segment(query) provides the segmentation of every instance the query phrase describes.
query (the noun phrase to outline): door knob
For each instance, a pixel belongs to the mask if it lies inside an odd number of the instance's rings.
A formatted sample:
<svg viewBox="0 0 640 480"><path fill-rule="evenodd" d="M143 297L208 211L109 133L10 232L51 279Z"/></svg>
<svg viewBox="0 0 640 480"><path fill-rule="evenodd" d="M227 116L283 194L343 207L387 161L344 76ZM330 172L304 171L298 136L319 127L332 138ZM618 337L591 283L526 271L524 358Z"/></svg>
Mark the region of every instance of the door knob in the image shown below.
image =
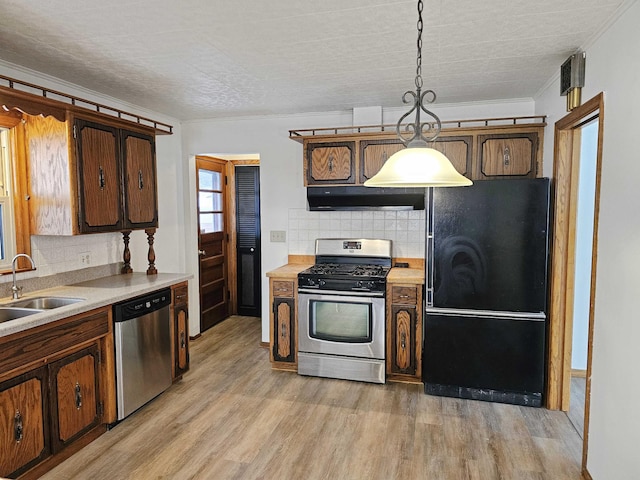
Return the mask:
<svg viewBox="0 0 640 480"><path fill-rule="evenodd" d="M252 246L250 249L250 252L254 252L255 250Z"/></svg>
<svg viewBox="0 0 640 480"><path fill-rule="evenodd" d="M198 252L200 256L202 256L206 255L206 254L205 250L199 250Z"/></svg>

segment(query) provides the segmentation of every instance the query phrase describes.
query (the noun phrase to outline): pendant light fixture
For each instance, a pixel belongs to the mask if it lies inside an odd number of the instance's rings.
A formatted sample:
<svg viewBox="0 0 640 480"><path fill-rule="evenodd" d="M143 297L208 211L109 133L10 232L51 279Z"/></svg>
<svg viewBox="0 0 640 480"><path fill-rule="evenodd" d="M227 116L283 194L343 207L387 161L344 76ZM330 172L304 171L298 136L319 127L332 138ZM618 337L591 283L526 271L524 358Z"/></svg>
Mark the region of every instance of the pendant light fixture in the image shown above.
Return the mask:
<svg viewBox="0 0 640 480"><path fill-rule="evenodd" d="M422 18L423 0L418 0L418 14L417 65L415 81L416 91L407 91L403 96L403 103L408 104L413 103L413 107L401 117L396 126L396 132L400 140L406 147L391 156L376 175L364 182L364 186L375 187L447 187L472 185L472 181L458 173L446 156L437 150L428 147L428 142L434 142L441 132L441 121L435 114L425 108L426 104L434 103L436 96L435 92L431 90L422 91L423 82L421 74L422 70L422 40L423 22ZM401 124L415 110L415 122L404 127L405 132L410 135L407 139L401 132ZM421 122L421 111L434 118L434 122Z"/></svg>

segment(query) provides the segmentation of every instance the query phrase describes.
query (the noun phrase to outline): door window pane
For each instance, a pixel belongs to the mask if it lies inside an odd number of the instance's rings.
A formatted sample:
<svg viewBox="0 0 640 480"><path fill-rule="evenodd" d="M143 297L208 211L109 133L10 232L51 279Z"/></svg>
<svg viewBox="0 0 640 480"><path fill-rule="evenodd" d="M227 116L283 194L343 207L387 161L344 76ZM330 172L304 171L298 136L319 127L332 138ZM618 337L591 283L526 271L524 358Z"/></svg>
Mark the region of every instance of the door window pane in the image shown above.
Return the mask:
<svg viewBox="0 0 640 480"><path fill-rule="evenodd" d="M221 232L223 229L223 213L201 213L199 217L200 219L200 234L207 233Z"/></svg>
<svg viewBox="0 0 640 480"><path fill-rule="evenodd" d="M222 193L199 191L199 210L204 212L221 211L222 209Z"/></svg>
<svg viewBox="0 0 640 480"><path fill-rule="evenodd" d="M199 185L199 189L210 190L222 190L221 173L207 170L199 169L198 171Z"/></svg>

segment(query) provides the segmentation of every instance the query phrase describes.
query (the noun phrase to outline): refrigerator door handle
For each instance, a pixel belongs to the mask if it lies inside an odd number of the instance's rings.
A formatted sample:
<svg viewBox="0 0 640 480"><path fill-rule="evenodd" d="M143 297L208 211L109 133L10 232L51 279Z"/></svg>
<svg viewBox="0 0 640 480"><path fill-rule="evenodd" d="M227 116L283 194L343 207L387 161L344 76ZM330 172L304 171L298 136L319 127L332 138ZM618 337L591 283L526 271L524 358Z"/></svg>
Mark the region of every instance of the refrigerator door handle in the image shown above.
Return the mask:
<svg viewBox="0 0 640 480"><path fill-rule="evenodd" d="M533 321L546 321L546 316L544 312L523 312L501 311L462 309L444 308L432 307L428 307L424 310L426 314L454 315L472 317L489 317L499 319L526 320Z"/></svg>

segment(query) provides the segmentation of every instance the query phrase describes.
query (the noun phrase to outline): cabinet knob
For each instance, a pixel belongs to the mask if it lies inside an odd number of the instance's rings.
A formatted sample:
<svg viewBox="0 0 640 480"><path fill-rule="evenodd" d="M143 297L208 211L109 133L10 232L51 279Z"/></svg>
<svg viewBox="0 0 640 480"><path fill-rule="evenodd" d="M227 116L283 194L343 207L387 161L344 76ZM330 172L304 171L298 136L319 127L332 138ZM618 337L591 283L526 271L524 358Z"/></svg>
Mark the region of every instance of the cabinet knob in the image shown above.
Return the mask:
<svg viewBox="0 0 640 480"><path fill-rule="evenodd" d="M99 166L99 179L98 177L99 182L99 186L101 190L105 188L105 182L104 171L102 166Z"/></svg>
<svg viewBox="0 0 640 480"><path fill-rule="evenodd" d="M78 410L82 407L82 397L80 383L76 382L74 390L75 396L75 405Z"/></svg>
<svg viewBox="0 0 640 480"><path fill-rule="evenodd" d="M17 443L19 443L23 438L24 433L23 430L23 419L21 414L19 410L17 410L15 415L14 418L14 438Z"/></svg>
<svg viewBox="0 0 640 480"><path fill-rule="evenodd" d="M510 148L507 146L505 146L503 150L503 162L505 166L509 166L510 164L511 157L510 152Z"/></svg>
<svg viewBox="0 0 640 480"><path fill-rule="evenodd" d="M206 251L204 250L198 250L198 252L200 256L204 256L206 255Z"/></svg>

